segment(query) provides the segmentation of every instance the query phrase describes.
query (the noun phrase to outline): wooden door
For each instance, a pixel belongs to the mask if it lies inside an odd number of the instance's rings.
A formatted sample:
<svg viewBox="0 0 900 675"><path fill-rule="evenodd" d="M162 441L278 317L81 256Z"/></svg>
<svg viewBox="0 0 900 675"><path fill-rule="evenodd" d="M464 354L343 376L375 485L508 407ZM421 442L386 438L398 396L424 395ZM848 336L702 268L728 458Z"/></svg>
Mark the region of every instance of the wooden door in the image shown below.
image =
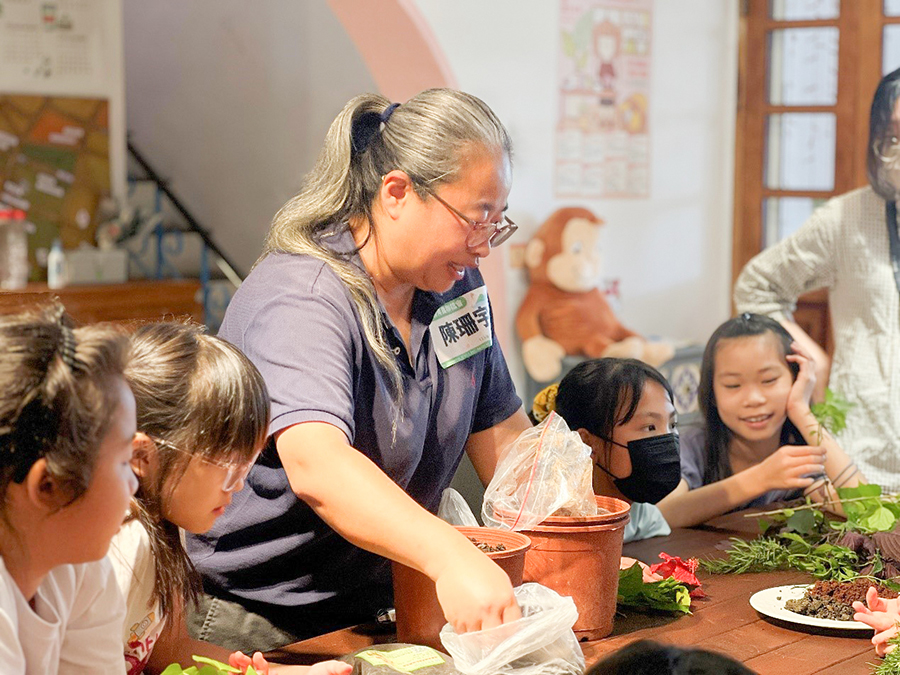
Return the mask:
<svg viewBox="0 0 900 675"><path fill-rule="evenodd" d="M900 0L741 0L732 281L736 279L745 263L764 248L790 235L827 199L867 184L865 162L868 137L868 117L872 96L882 75L900 66ZM821 289L800 298L794 320L830 353L832 349L826 292Z"/></svg>

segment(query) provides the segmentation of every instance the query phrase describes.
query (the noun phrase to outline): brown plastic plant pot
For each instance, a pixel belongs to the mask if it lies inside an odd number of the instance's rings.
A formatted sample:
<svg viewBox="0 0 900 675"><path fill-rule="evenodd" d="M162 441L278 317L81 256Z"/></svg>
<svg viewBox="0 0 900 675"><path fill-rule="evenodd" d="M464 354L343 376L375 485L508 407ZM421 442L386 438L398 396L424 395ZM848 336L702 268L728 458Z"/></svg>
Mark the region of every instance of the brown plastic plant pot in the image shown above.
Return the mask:
<svg viewBox="0 0 900 675"><path fill-rule="evenodd" d="M572 597L580 615L573 628L579 641L593 640L608 636L612 631L616 605L620 563L625 526L629 520L630 505L625 501L611 497L595 496L597 506L605 512L592 516L569 517L551 516L531 529L522 531L533 541L526 557L523 579L527 582L537 582L552 589L561 595Z"/></svg>
<svg viewBox="0 0 900 675"><path fill-rule="evenodd" d="M424 645L440 650L444 649L438 636L446 620L437 598L434 582L424 574L407 566L393 562L393 578L397 636L398 642ZM464 536L492 546L503 543L507 550L487 553L488 557L506 572L514 588L522 583L526 552L532 544L529 538L520 533L481 527L456 527Z"/></svg>

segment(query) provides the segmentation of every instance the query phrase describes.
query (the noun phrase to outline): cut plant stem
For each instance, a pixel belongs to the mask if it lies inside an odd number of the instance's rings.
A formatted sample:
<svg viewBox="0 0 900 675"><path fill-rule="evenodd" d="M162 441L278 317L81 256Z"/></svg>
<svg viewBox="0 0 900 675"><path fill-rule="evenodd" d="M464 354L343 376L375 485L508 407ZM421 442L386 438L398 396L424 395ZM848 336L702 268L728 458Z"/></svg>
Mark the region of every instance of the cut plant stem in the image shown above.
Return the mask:
<svg viewBox="0 0 900 675"><path fill-rule="evenodd" d="M746 518L783 514L786 510L796 511L813 509L817 509L833 502L827 501L825 502L816 502L793 507L786 507L779 509L763 512L747 513L742 516ZM899 495L895 494L891 495L869 496L844 499L839 500L842 504L846 503L870 500L878 500L884 503L891 502L896 502Z"/></svg>

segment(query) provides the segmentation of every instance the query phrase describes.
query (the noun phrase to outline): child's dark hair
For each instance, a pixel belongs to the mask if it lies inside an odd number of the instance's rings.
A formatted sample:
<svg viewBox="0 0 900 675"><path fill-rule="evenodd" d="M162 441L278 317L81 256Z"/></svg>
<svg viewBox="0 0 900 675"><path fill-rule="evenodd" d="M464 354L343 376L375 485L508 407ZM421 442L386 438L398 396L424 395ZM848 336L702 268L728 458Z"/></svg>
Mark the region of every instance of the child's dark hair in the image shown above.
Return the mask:
<svg viewBox="0 0 900 675"><path fill-rule="evenodd" d="M148 531L155 563L154 599L159 599L163 614L170 612L179 596L186 602L196 600L200 587L199 579L184 549L177 526L165 520L162 514L163 501L169 498L193 455L217 461L249 462L265 442L268 431L270 404L266 385L258 370L237 348L221 339L205 334L203 326L185 323L165 322L139 326L131 337L132 355L125 374L135 396L138 431L167 442L156 444L158 471L153 482L142 480L133 502L133 514Z"/></svg>
<svg viewBox="0 0 900 675"><path fill-rule="evenodd" d="M582 362L576 366L560 381L556 397L555 410L566 422L570 429L575 430L582 428L603 439L612 439L615 426L627 423L634 415L640 402L646 380L655 381L664 388L670 399L674 401L672 389L664 377L653 367L636 359L600 358Z"/></svg>
<svg viewBox="0 0 900 675"><path fill-rule="evenodd" d="M596 663L588 670L586 675L755 675L753 671L730 657L723 654L696 648L687 649L670 645L665 645L649 640L639 640L626 646Z"/></svg>
<svg viewBox="0 0 900 675"><path fill-rule="evenodd" d="M777 340L783 357L793 353L791 346L794 339L780 323L768 317L757 314L744 313L725 322L716 329L708 341L703 354L698 392L698 404L705 423L707 460L703 484L717 482L733 474L728 452L728 447L733 435L731 431L722 421L716 404L714 391L715 357L721 340L758 336L771 332ZM804 443L802 436L792 422L787 418L782 428L780 445ZM797 363L786 362L795 380L799 370Z"/></svg>
<svg viewBox="0 0 900 675"><path fill-rule="evenodd" d="M110 325L96 325L76 329L61 304L55 302L24 313L0 317L0 513L5 513L5 496L11 482L21 483L35 463L43 457L49 470L69 492L71 502L82 496L90 484L100 444L111 427L118 406L118 395L113 381L122 375L128 355L128 341L121 331Z"/></svg>

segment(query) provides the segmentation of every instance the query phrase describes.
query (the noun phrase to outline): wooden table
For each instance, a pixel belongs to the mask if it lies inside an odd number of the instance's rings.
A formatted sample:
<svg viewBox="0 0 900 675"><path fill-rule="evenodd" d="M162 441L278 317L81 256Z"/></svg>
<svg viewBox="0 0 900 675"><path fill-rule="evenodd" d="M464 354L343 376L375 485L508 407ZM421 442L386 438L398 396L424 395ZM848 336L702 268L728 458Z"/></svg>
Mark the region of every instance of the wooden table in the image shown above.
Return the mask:
<svg viewBox="0 0 900 675"><path fill-rule="evenodd" d="M70 314L80 325L101 321L162 320L176 317L189 316L199 322L203 322L203 308L197 297L201 287L198 279L166 279L161 280L138 280L115 284L104 284L73 286L57 289L49 289L46 284L36 283L30 284L24 289L13 291L0 291L0 314L19 312L35 304L45 303L57 296Z"/></svg>
<svg viewBox="0 0 900 675"><path fill-rule="evenodd" d="M757 591L774 586L810 582L810 576L797 572L713 576L702 572L699 576L709 597L693 601L693 615L676 617L626 610L617 615L613 634L605 639L581 643L588 665L636 640L645 638L675 645L697 647L726 653L762 675L805 675L815 673L834 675L862 675L872 672L867 664L877 660L870 642L871 632L826 634L804 632L772 623L760 617L749 605L749 597ZM754 537L758 531L757 520L734 514L714 520L702 527L676 530L669 536L625 545L625 554L651 563L656 562L660 551L684 557L713 557L731 536ZM275 660L287 663L309 663L349 653L367 646L394 641L394 636L369 624L341 630L291 645L273 654Z"/></svg>

